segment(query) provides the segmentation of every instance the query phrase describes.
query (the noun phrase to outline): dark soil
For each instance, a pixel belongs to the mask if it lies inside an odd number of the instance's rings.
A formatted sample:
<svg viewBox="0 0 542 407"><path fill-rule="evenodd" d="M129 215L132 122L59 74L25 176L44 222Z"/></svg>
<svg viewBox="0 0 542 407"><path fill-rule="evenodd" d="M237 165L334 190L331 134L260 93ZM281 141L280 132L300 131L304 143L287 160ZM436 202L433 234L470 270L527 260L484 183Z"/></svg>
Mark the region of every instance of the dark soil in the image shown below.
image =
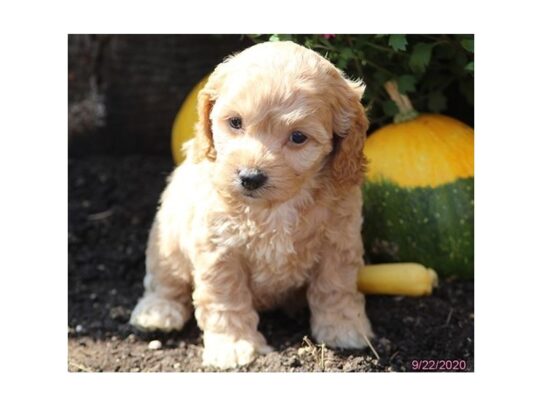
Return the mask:
<svg viewBox="0 0 542 407"><path fill-rule="evenodd" d="M127 157L96 157L69 159L68 279L68 371L212 371L201 367L202 339L201 332L193 319L181 332L170 334L142 334L134 331L128 323L129 315L143 289L144 253L148 231L154 215L160 193L172 168L172 162L168 157L131 156ZM414 298L386 296L367 296L367 312L376 334L373 344L379 358L370 350L356 351L323 349L310 338L308 310L301 317L293 319L280 312L263 313L259 328L276 350L272 353L257 358L252 364L237 371L413 371L416 365L425 370L443 371L455 367L457 371L474 371L474 287L471 281L446 280L428 297ZM157 350L149 350L148 343L156 338L163 346ZM463 361L449 364L437 361Z"/></svg>

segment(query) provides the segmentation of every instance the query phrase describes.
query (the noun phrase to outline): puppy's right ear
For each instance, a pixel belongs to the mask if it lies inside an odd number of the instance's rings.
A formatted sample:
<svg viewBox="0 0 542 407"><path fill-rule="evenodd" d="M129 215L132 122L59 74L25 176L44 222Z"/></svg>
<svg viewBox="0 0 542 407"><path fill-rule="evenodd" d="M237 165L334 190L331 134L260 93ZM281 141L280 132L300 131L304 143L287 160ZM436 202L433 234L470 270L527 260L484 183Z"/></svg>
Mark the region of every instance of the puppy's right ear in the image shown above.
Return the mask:
<svg viewBox="0 0 542 407"><path fill-rule="evenodd" d="M208 159L214 161L216 157L216 152L214 147L210 115L215 99L209 81L211 80L212 74L205 86L199 93L197 100L198 121L195 127L195 134L193 146L193 152L195 161L198 162Z"/></svg>
<svg viewBox="0 0 542 407"><path fill-rule="evenodd" d="M226 62L218 65L209 77L207 82L203 89L199 92L197 101L198 121L195 127L194 147L193 152L195 161L199 162L205 159L213 161L216 159L216 152L213 141L212 126L210 115L215 102L218 96L219 92L225 73L225 66Z"/></svg>

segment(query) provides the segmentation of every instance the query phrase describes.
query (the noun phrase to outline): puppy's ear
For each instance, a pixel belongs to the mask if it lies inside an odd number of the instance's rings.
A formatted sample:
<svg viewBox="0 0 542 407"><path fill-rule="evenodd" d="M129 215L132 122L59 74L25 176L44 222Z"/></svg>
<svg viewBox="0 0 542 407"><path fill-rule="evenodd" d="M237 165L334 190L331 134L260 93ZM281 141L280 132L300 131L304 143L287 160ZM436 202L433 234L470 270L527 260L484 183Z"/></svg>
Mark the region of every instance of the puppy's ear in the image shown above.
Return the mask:
<svg viewBox="0 0 542 407"><path fill-rule="evenodd" d="M366 159L363 153L363 148L369 123L363 107L361 103L361 98L363 94L365 87L361 82L353 82L349 80L345 80L347 84L343 84L335 89L335 97L333 111L334 149L332 154L331 172L335 185L352 186L361 184L366 166Z"/></svg>
<svg viewBox="0 0 542 407"><path fill-rule="evenodd" d="M216 67L216 68L211 74L204 88L199 92L197 101L198 121L195 128L194 147L193 153L195 161L199 162L205 159L213 161L216 159L216 152L213 141L212 126L210 115L215 102L218 96L220 88L224 78L225 72L225 64L228 62L224 62Z"/></svg>

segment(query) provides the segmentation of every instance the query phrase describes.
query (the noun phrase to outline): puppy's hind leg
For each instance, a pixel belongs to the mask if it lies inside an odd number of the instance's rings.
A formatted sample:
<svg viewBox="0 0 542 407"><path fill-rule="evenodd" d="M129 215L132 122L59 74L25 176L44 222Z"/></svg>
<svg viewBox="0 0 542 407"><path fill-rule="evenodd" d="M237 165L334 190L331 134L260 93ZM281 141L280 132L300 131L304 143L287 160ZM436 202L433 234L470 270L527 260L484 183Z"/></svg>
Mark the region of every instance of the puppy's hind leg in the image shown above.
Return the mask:
<svg viewBox="0 0 542 407"><path fill-rule="evenodd" d="M160 229L159 221L155 221L151 230L146 255L146 275L144 279L145 292L138 302L131 315L130 324L143 331L151 331L158 330L168 332L174 330L180 330L193 314L193 308L191 302L192 283L191 281L190 264L180 251L174 239L169 239Z"/></svg>

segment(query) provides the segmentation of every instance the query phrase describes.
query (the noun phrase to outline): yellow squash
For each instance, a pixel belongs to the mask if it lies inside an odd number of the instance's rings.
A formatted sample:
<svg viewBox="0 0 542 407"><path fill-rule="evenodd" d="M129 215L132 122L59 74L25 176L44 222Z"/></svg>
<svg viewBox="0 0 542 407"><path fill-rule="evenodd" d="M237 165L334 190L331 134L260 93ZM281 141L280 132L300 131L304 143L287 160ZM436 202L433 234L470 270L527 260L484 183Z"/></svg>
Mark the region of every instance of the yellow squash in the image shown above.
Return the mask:
<svg viewBox="0 0 542 407"><path fill-rule="evenodd" d="M399 94L396 86L389 82L385 88L400 109L394 124L385 125L369 136L364 150L368 160L368 173L363 187L364 197L364 215L363 238L367 256L371 263L416 262L432 268L441 276L454 276L470 279L474 276L474 129L453 118L438 114L419 114L414 111L407 96Z"/></svg>
<svg viewBox="0 0 542 407"><path fill-rule="evenodd" d="M197 97L200 90L204 87L208 80L208 76L206 76L194 87L185 99L174 121L172 132L172 137L171 146L174 159L176 164L180 164L185 159L182 151L182 145L187 141L193 137L194 131L194 127L198 119L197 108Z"/></svg>
<svg viewBox="0 0 542 407"><path fill-rule="evenodd" d="M438 278L436 272L417 263L394 263L390 264L367 265L361 268L358 274L357 284L360 291L366 294L381 294L394 295L417 296L428 295L432 293L432 289L438 285Z"/></svg>
<svg viewBox="0 0 542 407"><path fill-rule="evenodd" d="M458 120L439 114L421 114L410 121L384 126L369 137L366 143L365 152L370 162L368 176L368 181L375 182L385 180L390 181L404 188L415 187L435 187L461 179L469 178L474 176L474 152L473 129Z"/></svg>

